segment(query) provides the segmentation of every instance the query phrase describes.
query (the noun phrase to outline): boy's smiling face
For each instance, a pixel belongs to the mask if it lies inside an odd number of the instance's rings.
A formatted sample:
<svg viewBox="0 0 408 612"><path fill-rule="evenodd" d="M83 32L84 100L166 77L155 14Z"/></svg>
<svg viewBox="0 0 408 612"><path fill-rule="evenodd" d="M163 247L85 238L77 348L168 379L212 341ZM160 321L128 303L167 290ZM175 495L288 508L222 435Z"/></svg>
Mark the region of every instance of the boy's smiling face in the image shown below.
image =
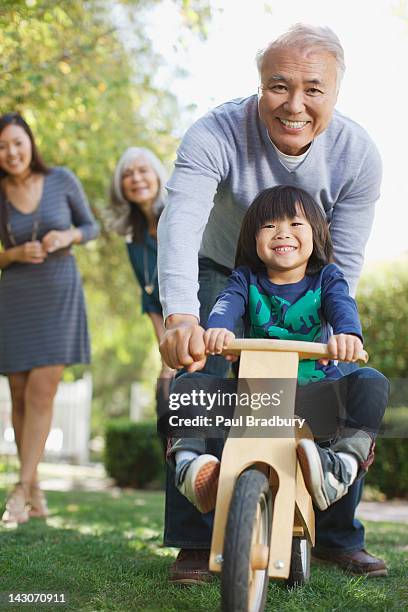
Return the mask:
<svg viewBox="0 0 408 612"><path fill-rule="evenodd" d="M262 225L256 237L256 247L258 256L267 268L268 277L274 282L280 284L297 282L304 277L308 261L313 251L313 236L312 227L298 204L296 217L290 218L285 218L278 220L272 220Z"/></svg>

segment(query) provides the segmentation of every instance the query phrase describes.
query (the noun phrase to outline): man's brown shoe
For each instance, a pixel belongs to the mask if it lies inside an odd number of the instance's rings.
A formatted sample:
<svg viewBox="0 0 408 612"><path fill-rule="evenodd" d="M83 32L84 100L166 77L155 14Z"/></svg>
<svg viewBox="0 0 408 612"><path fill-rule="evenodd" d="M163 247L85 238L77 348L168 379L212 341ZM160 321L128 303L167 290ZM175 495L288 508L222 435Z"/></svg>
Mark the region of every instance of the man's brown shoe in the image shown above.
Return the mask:
<svg viewBox="0 0 408 612"><path fill-rule="evenodd" d="M209 550L185 549L181 549L176 559L169 568L169 579L172 584L181 585L189 585L206 583L212 580L213 577L209 570Z"/></svg>
<svg viewBox="0 0 408 612"><path fill-rule="evenodd" d="M312 550L312 558L319 563L328 563L337 565L346 571L356 575L364 575L367 577L376 577L387 576L388 572L384 561L371 555L364 549L351 552L335 552L337 551L325 552Z"/></svg>

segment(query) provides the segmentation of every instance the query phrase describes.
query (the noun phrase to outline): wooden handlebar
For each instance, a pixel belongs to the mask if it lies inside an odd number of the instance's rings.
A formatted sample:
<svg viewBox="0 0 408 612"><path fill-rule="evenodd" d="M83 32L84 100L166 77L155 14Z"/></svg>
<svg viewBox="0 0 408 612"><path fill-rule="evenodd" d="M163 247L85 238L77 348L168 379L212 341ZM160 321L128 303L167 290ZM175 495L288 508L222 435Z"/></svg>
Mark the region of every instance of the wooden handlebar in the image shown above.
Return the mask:
<svg viewBox="0 0 408 612"><path fill-rule="evenodd" d="M248 351L267 351L290 352L297 352L299 355L299 359L320 359L324 358L333 359L328 353L326 344L301 341L268 339L235 339L230 342L227 348L222 351L222 355L229 354L239 355L243 350ZM367 351L363 350L358 354L358 361L366 364L369 358Z"/></svg>

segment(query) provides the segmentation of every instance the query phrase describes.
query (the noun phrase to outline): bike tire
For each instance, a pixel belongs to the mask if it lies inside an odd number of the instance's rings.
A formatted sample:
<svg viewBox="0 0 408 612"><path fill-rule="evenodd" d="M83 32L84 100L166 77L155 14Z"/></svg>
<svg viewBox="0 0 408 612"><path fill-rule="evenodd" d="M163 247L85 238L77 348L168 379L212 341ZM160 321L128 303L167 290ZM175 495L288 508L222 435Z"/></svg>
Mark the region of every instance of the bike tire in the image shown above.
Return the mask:
<svg viewBox="0 0 408 612"><path fill-rule="evenodd" d="M265 474L255 469L251 469L244 472L239 476L235 485L227 520L221 578L221 607L223 612L260 612L264 610L269 580L268 567L262 570L252 569L251 560L251 550L254 544L260 544L268 547L267 555L269 559L269 551L272 517L272 498L268 479Z"/></svg>

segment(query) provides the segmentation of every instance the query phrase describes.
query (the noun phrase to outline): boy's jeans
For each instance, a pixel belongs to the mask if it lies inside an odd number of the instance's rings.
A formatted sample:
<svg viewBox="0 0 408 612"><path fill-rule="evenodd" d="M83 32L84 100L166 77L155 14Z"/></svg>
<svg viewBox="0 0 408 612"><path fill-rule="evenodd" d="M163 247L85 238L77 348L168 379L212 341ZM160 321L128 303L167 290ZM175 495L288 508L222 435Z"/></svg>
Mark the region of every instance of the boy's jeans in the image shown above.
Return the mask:
<svg viewBox="0 0 408 612"><path fill-rule="evenodd" d="M167 465L165 520L164 545L189 549L210 549L213 518L213 512L204 515L197 511L186 498L178 492L174 484L174 471ZM364 526L353 516L361 497L363 479L359 479L351 486L347 495L323 512L315 508L316 526L316 546L320 551L331 550L349 552L364 549ZM204 325L219 293L224 289L229 273L210 260L201 258L200 263L199 284L200 282L199 298L201 306L200 315L200 322ZM222 357L209 357L202 372L225 378L229 365ZM224 443L222 439L207 439L206 444L206 452L220 457ZM339 364L343 373L347 374L359 367L355 364Z"/></svg>

